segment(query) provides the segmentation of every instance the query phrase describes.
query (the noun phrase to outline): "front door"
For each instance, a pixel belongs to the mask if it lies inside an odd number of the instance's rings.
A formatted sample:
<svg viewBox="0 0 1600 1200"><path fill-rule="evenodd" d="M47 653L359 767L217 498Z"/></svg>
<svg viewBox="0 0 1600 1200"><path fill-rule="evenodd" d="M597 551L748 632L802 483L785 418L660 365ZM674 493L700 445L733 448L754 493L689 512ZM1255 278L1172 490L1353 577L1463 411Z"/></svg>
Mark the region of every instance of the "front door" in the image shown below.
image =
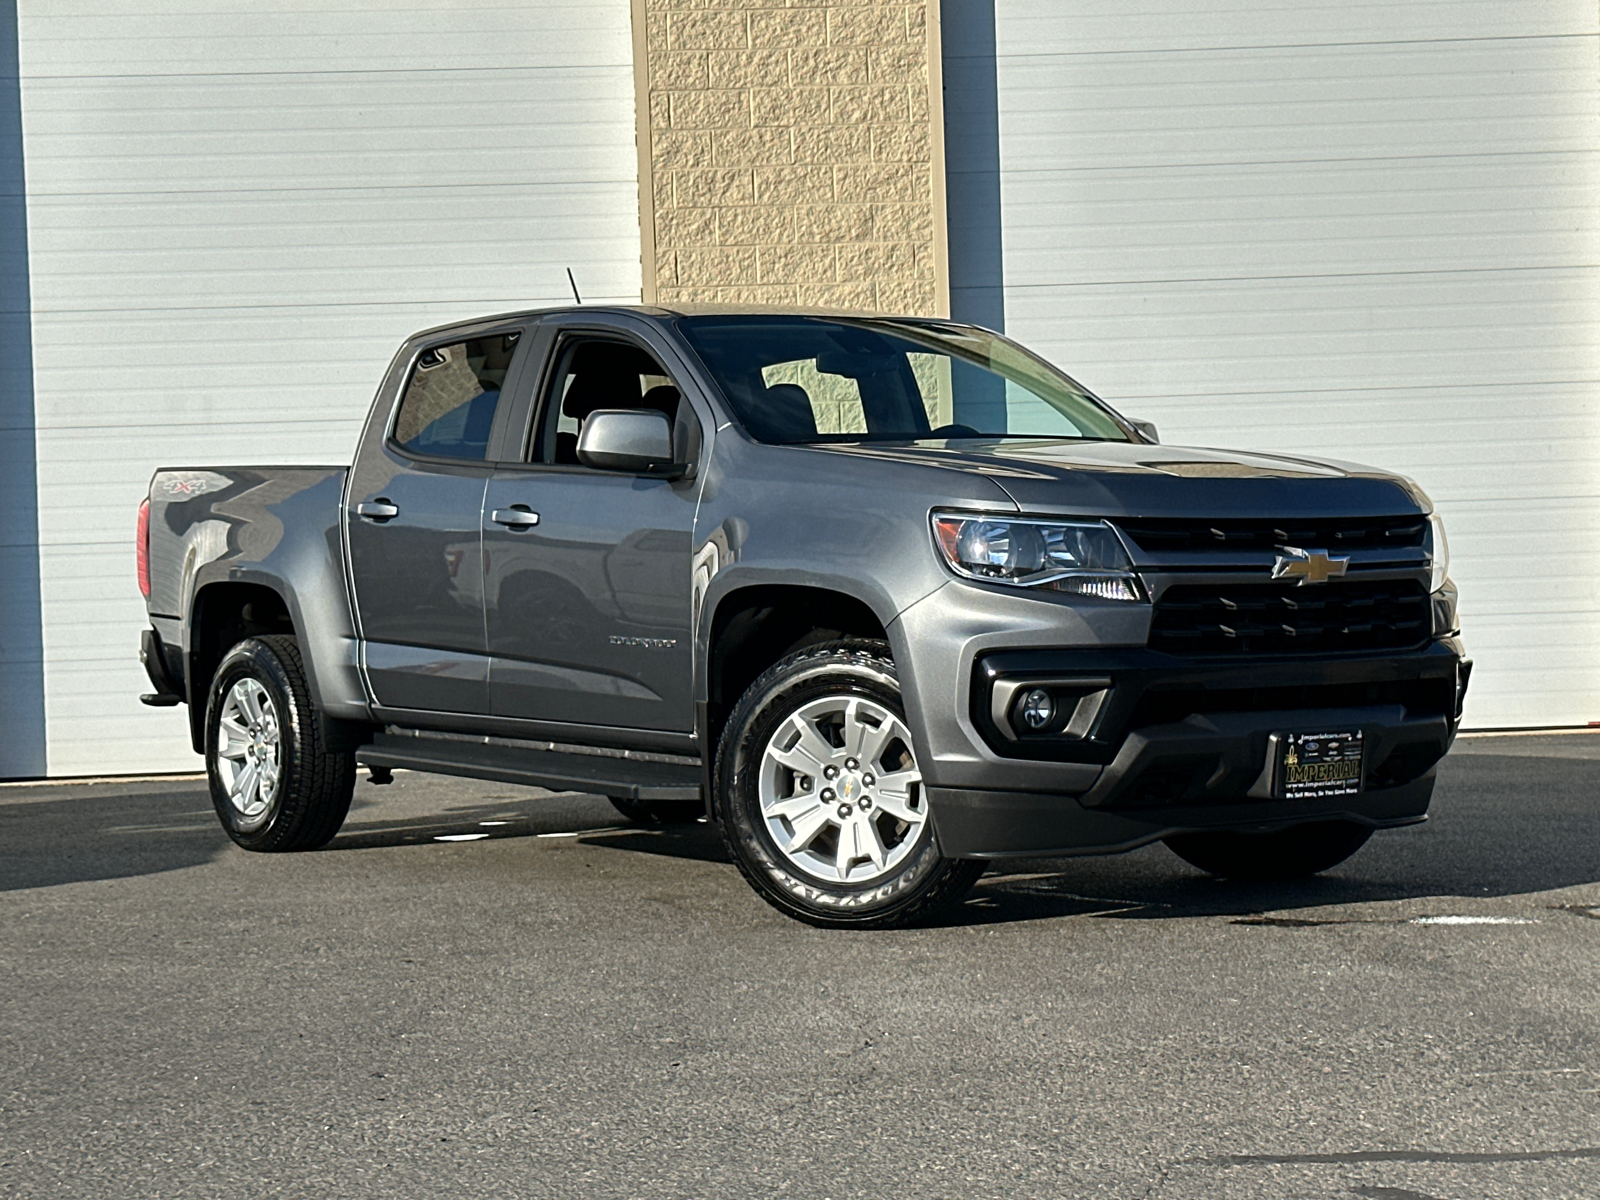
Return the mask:
<svg viewBox="0 0 1600 1200"><path fill-rule="evenodd" d="M484 503L485 598L493 714L565 724L685 732L693 728L690 562L697 483L595 471L575 462L576 436L588 414L598 408L653 407L684 420L696 419L657 361L639 345L613 340L568 337L559 346L524 465L503 468L490 479Z"/></svg>
<svg viewBox="0 0 1600 1200"><path fill-rule="evenodd" d="M349 492L348 531L355 600L359 616L366 673L377 703L384 708L479 714L488 712L488 668L483 619L482 511L485 491L492 469L489 448L496 415L519 348L518 333L497 333L423 348L412 363L392 425L380 441L364 445Z"/></svg>

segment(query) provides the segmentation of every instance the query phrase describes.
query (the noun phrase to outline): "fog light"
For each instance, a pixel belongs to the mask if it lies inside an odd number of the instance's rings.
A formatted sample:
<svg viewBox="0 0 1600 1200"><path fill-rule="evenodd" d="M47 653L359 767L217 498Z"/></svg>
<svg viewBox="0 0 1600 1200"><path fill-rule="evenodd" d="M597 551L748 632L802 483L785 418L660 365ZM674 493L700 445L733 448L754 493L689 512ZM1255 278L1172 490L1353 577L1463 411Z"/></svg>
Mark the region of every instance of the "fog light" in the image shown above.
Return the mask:
<svg viewBox="0 0 1600 1200"><path fill-rule="evenodd" d="M1044 728L1054 719L1056 706L1053 698L1049 692L1043 689L1033 689L1025 694L1019 707L1020 714L1024 723L1030 728L1036 730Z"/></svg>

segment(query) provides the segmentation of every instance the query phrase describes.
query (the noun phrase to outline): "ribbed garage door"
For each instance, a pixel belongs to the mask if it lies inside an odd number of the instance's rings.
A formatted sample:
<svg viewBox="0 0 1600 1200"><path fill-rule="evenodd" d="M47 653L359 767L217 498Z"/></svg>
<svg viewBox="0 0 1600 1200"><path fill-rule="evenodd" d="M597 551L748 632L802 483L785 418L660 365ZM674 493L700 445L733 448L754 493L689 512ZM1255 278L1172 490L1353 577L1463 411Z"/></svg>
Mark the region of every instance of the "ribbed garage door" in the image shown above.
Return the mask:
<svg viewBox="0 0 1600 1200"><path fill-rule="evenodd" d="M627 0L387 1L348 5L218 0L23 0L19 42L32 290L48 768L52 775L193 768L181 716L139 706L145 683L135 655L143 614L133 579L132 515L153 468L167 464L345 462L384 365L407 332L467 315L565 300L570 265L589 300L638 301L640 281L630 24Z"/></svg>
<svg viewBox="0 0 1600 1200"><path fill-rule="evenodd" d="M1156 420L1166 441L1311 453L1385 465L1417 478L1447 516L1469 648L1479 663L1467 723L1479 727L1584 723L1600 716L1600 413L1595 405L1600 374L1600 93L1595 2L1462 0L1140 6L1115 0L994 0L997 190L983 178L981 83L987 5L946 4L947 78L952 79L951 213L957 311L992 312L997 288L1008 331L1039 348L1131 415ZM983 196L994 195L999 237L983 212Z"/></svg>

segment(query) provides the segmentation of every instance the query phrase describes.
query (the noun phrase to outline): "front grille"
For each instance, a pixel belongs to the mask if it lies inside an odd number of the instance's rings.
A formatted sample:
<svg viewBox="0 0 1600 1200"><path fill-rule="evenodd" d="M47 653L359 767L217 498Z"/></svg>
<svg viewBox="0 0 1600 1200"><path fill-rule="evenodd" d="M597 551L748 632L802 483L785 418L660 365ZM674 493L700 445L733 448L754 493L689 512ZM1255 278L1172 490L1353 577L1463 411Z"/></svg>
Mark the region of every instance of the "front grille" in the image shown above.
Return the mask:
<svg viewBox="0 0 1600 1200"><path fill-rule="evenodd" d="M1280 520L1132 519L1117 524L1145 552L1200 552L1224 550L1251 550L1272 551L1287 545L1307 549L1367 550L1423 546L1427 520L1415 515L1340 519Z"/></svg>
<svg viewBox="0 0 1600 1200"><path fill-rule="evenodd" d="M1420 583L1399 581L1382 583L1344 582L1305 586L1278 583L1227 585L1177 585L1167 588L1155 606L1148 645L1153 649L1184 655L1240 655L1351 652L1408 648L1425 642L1432 630L1428 595Z"/></svg>

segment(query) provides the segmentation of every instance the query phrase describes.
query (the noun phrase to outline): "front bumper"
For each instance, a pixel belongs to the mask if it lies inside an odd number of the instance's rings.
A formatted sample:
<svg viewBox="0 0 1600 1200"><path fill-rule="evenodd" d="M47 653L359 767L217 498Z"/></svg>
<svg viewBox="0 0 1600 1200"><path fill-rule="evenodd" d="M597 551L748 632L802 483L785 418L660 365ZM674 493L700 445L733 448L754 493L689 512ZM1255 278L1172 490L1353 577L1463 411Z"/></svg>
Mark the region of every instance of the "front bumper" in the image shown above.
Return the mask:
<svg viewBox="0 0 1600 1200"><path fill-rule="evenodd" d="M1112 810L1089 808L1072 796L1012 792L929 788L929 800L942 853L953 858L1063 857L1124 852L1175 834L1211 830L1262 832L1312 821L1349 820L1374 828L1390 828L1423 822L1434 785L1432 772L1406 785L1367 792L1332 805L1328 801L1276 802L1237 801L1148 810Z"/></svg>
<svg viewBox="0 0 1600 1200"><path fill-rule="evenodd" d="M929 795L942 847L951 858L1113 852L1182 832L1209 829L1262 830L1313 820L1351 820L1379 828L1424 820L1433 787L1434 768L1453 742L1470 667L1455 643L1442 640L1414 653L1350 659L1188 662L1142 650L1001 652L980 659L972 676L971 709L985 745L1033 773L1058 768L1067 788L1008 790L1003 767L988 788L930 787ZM1273 798L1273 737L1284 733L1360 729L1365 737L1363 791L1354 796L1296 802ZM1037 736L1004 732L1005 697L1038 683L1057 690L1080 714Z"/></svg>
<svg viewBox="0 0 1600 1200"><path fill-rule="evenodd" d="M1351 820L1379 828L1424 820L1433 785L1434 769L1454 739L1470 668L1455 642L1441 641L1409 654L1347 659L1189 662L1143 650L1001 652L980 659L972 675L970 710L987 750L1011 761L994 772L989 787L929 787L941 847L952 858L1113 852L1182 832L1209 829L1262 830L1313 820ZM1295 801L1274 798L1274 738L1277 734L1360 729L1365 739L1363 790L1355 796ZM1030 736L1007 726L1007 698L1038 684L1054 691L1067 711L1049 730ZM1060 772L1061 788L1007 787L1007 771Z"/></svg>
<svg viewBox="0 0 1600 1200"><path fill-rule="evenodd" d="M1470 667L1458 638L1440 637L1413 651L1245 658L1186 656L1148 650L1132 609L1024 603L990 595L973 602L968 590L951 588L915 607L891 630L938 835L947 855L965 857L1112 852L1192 829L1262 829L1313 820L1348 819L1378 827L1423 820L1432 792L1434 767L1453 741ZM1365 736L1363 791L1354 797L1305 802L1275 800L1271 788L1269 750L1272 734L1360 728ZM1040 683L1058 689L1059 717L1044 730L1029 731L1014 724L1019 699Z"/></svg>

